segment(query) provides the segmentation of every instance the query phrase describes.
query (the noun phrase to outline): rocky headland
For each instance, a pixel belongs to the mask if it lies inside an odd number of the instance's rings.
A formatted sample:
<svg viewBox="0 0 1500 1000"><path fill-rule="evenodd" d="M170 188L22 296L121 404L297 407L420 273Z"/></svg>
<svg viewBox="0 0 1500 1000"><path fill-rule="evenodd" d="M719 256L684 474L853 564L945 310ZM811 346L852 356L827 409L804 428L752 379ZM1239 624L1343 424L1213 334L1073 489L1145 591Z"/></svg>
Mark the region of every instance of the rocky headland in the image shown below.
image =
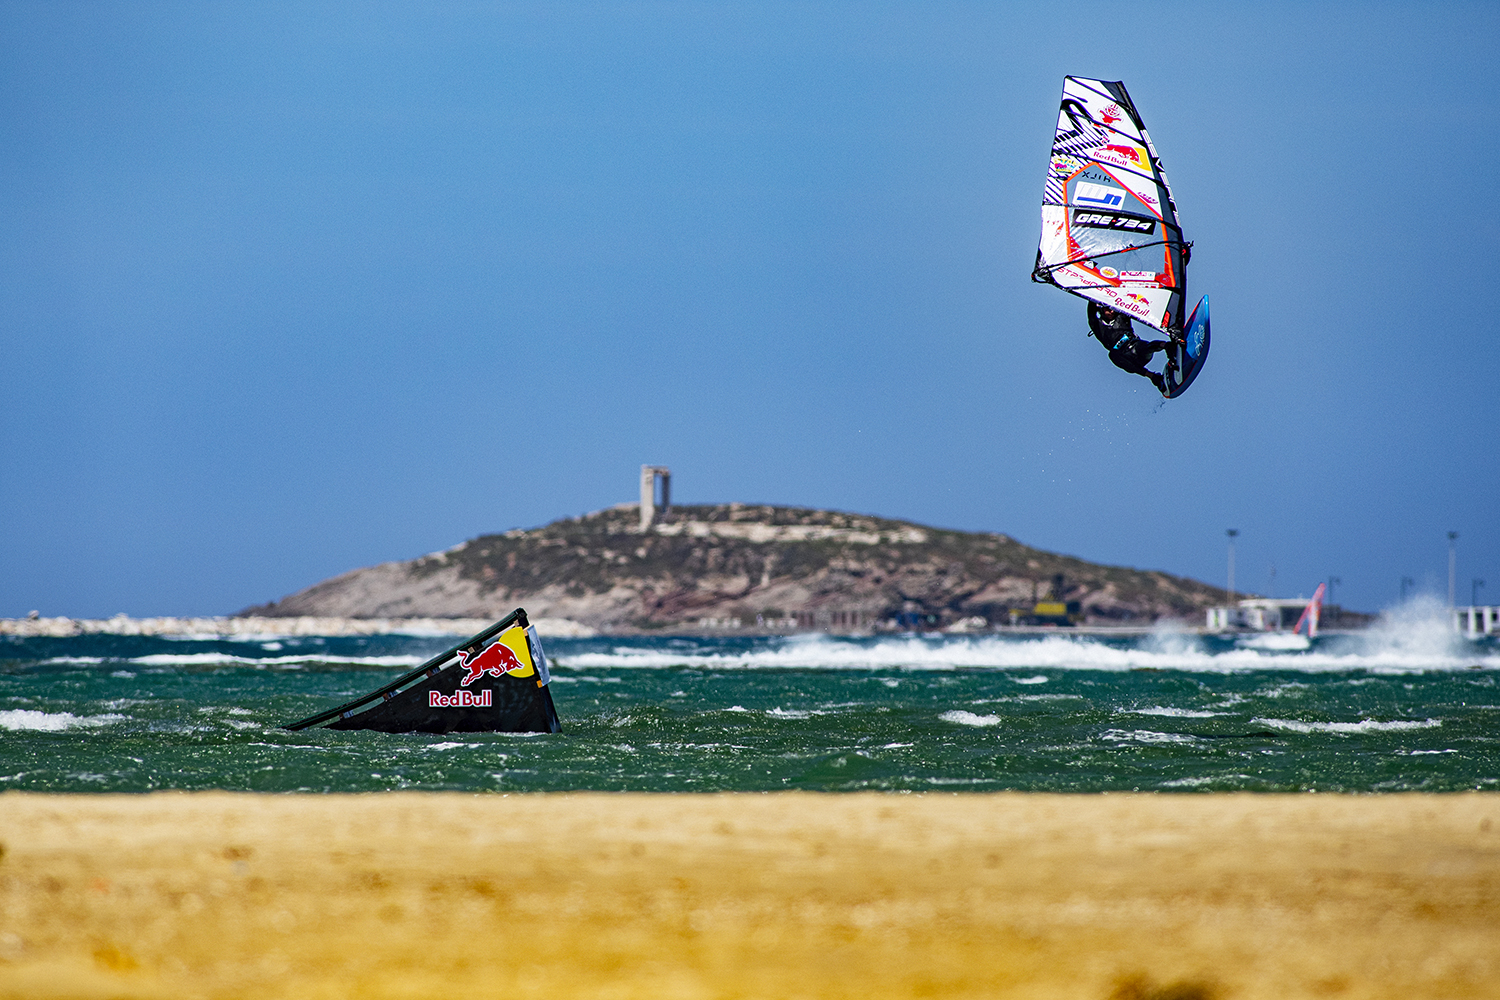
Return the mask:
<svg viewBox="0 0 1500 1000"><path fill-rule="evenodd" d="M240 612L254 617L496 619L521 605L534 617L566 619L603 632L796 630L873 631L912 627L964 631L1006 624L1030 613L1039 599L1075 603L1086 625L1144 626L1169 619L1199 625L1206 607L1226 602L1225 590L1161 571L1105 566L1027 546L1005 535L948 530L867 515L789 507L732 503L676 507L643 532L636 503L536 527L479 537L439 553L350 571L274 602Z"/></svg>

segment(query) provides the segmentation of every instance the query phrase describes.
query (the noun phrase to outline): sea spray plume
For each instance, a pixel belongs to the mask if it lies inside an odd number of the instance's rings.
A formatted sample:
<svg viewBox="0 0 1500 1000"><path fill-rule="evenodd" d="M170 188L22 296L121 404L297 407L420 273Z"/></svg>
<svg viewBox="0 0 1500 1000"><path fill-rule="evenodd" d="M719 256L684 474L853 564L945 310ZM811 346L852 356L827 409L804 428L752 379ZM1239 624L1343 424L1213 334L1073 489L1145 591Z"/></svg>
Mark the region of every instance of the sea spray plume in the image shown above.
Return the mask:
<svg viewBox="0 0 1500 1000"><path fill-rule="evenodd" d="M1362 654L1375 659L1401 658L1414 660L1455 661L1465 660L1472 655L1473 647L1452 628L1450 610L1435 596L1423 593L1385 610L1365 633L1347 637L1356 641Z"/></svg>
<svg viewBox="0 0 1500 1000"><path fill-rule="evenodd" d="M1140 643L1140 648L1145 651L1160 654L1167 657L1191 657L1204 655L1206 650L1200 636L1186 630L1180 621L1164 620L1157 623L1149 634Z"/></svg>
<svg viewBox="0 0 1500 1000"><path fill-rule="evenodd" d="M1493 642L1467 640L1452 627L1449 610L1443 602L1429 594L1421 594L1385 610L1373 625L1365 631L1316 640L1315 653L1308 655L1309 662L1326 660L1331 664L1344 664L1343 669L1364 669L1379 673L1459 670L1466 668L1500 669L1500 651Z"/></svg>

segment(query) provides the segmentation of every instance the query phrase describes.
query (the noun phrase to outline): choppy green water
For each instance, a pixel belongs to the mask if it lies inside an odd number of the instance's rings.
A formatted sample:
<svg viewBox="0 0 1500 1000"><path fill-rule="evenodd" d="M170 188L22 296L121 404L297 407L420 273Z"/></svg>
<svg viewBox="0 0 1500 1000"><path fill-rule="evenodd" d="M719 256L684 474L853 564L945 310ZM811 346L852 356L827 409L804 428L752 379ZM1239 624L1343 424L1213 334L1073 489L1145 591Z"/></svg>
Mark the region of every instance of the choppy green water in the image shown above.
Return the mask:
<svg viewBox="0 0 1500 1000"><path fill-rule="evenodd" d="M282 730L278 726L369 690L453 643L447 638L390 636L350 639L179 640L104 636L0 641L0 789L103 791L186 789L357 791L405 788L475 790L1047 790L1440 791L1500 787L1500 649L1493 640L1468 641L1421 623L1366 635L1321 637L1308 649L1287 649L1285 639L1237 640L1168 635L1112 639L1066 637L544 640L554 664L553 694L565 731L555 736L472 734L437 736Z"/></svg>

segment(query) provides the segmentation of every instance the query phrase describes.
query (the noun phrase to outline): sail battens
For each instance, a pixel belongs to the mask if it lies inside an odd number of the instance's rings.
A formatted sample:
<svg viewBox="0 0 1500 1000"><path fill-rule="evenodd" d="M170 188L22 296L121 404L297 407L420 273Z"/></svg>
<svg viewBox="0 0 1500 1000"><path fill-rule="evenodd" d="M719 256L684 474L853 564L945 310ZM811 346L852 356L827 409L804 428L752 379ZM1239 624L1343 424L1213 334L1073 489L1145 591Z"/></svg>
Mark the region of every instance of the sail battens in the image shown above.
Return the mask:
<svg viewBox="0 0 1500 1000"><path fill-rule="evenodd" d="M1186 249L1169 185L1156 151L1123 84L1069 76L1065 80L1044 192L1041 232L1035 278L1115 309L1156 329L1171 333L1183 330L1186 287Z"/></svg>

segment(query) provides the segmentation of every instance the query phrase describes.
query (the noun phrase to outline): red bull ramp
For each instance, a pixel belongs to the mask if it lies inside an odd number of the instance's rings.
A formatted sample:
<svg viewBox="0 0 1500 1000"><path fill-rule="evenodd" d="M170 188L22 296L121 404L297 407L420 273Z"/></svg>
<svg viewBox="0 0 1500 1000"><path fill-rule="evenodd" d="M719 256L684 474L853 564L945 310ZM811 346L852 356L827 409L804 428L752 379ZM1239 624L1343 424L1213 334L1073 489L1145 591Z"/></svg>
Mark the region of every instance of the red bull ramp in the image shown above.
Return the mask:
<svg viewBox="0 0 1500 1000"><path fill-rule="evenodd" d="M504 619L378 689L352 701L285 726L290 731L322 725L330 729L362 729L393 733L508 732L558 733L562 730L549 690L550 672L534 627L529 624L524 609L518 609Z"/></svg>

